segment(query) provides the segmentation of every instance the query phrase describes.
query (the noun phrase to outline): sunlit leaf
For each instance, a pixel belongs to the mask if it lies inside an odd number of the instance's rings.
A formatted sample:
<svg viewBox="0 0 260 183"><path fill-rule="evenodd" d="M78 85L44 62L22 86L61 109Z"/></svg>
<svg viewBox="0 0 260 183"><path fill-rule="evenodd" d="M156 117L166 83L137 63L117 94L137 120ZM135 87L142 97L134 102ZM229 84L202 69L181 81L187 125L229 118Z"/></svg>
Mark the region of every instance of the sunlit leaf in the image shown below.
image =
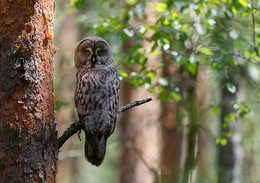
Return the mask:
<svg viewBox="0 0 260 183"><path fill-rule="evenodd" d="M245 7L247 7L248 3L247 4L247 0L238 0L241 5Z"/></svg>
<svg viewBox="0 0 260 183"><path fill-rule="evenodd" d="M169 82L167 78L161 78L157 81L163 86L165 86L169 85Z"/></svg>
<svg viewBox="0 0 260 183"><path fill-rule="evenodd" d="M156 74L157 73L153 70L149 71L147 73L149 77L154 78Z"/></svg>
<svg viewBox="0 0 260 183"><path fill-rule="evenodd" d="M215 114L219 114L220 112L220 108L217 106L213 106L215 107L211 107L212 112Z"/></svg>
<svg viewBox="0 0 260 183"><path fill-rule="evenodd" d="M138 18L142 19L143 18L143 14L145 10L146 7L145 6L143 3L139 3L135 6L134 10L135 14L139 17Z"/></svg>
<svg viewBox="0 0 260 183"><path fill-rule="evenodd" d="M213 55L213 52L207 48L205 47L199 46L198 49L200 52L206 55L211 55L209 56Z"/></svg>
<svg viewBox="0 0 260 183"><path fill-rule="evenodd" d="M200 35L202 35L206 34L206 28L201 24L196 24L195 27L197 31Z"/></svg>
<svg viewBox="0 0 260 183"><path fill-rule="evenodd" d="M126 3L130 6L134 5L139 1L137 0L126 0Z"/></svg>
<svg viewBox="0 0 260 183"><path fill-rule="evenodd" d="M123 77L124 78L128 77L128 73L127 73L123 71L119 71L119 75Z"/></svg>
<svg viewBox="0 0 260 183"><path fill-rule="evenodd" d="M257 101L260 102L260 92L258 92L257 95Z"/></svg>
<svg viewBox="0 0 260 183"><path fill-rule="evenodd" d="M191 74L196 75L198 66L197 63L192 63L188 65L188 70L189 70Z"/></svg>
<svg viewBox="0 0 260 183"><path fill-rule="evenodd" d="M227 140L228 139L221 137L216 140L216 144L222 144L220 145L225 146L227 144Z"/></svg>
<svg viewBox="0 0 260 183"><path fill-rule="evenodd" d="M230 37L235 40L236 39L238 38L239 34L234 30L233 30L229 32Z"/></svg>
<svg viewBox="0 0 260 183"><path fill-rule="evenodd" d="M151 54L156 55L160 54L162 52L159 50L155 50L151 52Z"/></svg>
<svg viewBox="0 0 260 183"><path fill-rule="evenodd" d="M84 4L86 0L70 0L70 5L73 6L77 7L78 8Z"/></svg>
<svg viewBox="0 0 260 183"><path fill-rule="evenodd" d="M161 12L165 11L167 8L167 4L162 2L157 2L159 3L155 3L155 7L156 11Z"/></svg>
<svg viewBox="0 0 260 183"><path fill-rule="evenodd" d="M123 29L123 30L126 35L130 37L133 37L134 35L134 31L130 29L126 28Z"/></svg>
<svg viewBox="0 0 260 183"><path fill-rule="evenodd" d="M176 101L180 101L182 97L181 97L180 93L175 92L171 92L171 94L170 94L172 98L176 100Z"/></svg>
<svg viewBox="0 0 260 183"><path fill-rule="evenodd" d="M170 45L169 44L165 44L164 46L163 44L163 50L165 50L165 51L169 49L170 47Z"/></svg>
<svg viewBox="0 0 260 183"><path fill-rule="evenodd" d="M224 117L224 121L227 122L230 120L237 121L238 119L235 113L230 113Z"/></svg>
<svg viewBox="0 0 260 183"><path fill-rule="evenodd" d="M234 93L237 91L237 87L231 83L227 83L226 86L229 92Z"/></svg>
<svg viewBox="0 0 260 183"><path fill-rule="evenodd" d="M144 33L146 32L146 27L142 25L141 25L137 27L137 31L143 34Z"/></svg>
<svg viewBox="0 0 260 183"><path fill-rule="evenodd" d="M229 60L229 63L234 66L236 67L238 65L236 61L234 59L230 59L232 60Z"/></svg>

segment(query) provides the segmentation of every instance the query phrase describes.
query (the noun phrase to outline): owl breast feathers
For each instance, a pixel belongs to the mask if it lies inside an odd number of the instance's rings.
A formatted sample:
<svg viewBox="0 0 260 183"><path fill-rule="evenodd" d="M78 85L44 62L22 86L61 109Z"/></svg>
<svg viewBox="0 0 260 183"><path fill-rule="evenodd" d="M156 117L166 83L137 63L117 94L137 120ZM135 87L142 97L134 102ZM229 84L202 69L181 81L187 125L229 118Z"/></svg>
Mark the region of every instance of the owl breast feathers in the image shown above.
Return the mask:
<svg viewBox="0 0 260 183"><path fill-rule="evenodd" d="M118 111L120 85L120 81L116 69L111 49L106 41L98 37L87 37L80 42L75 51L75 63L77 70L77 75L76 73L77 81L75 95L75 103L77 110L79 119L85 132L85 158L92 164L98 166L101 164L104 158L106 150L106 144L108 137L110 137L115 128Z"/></svg>

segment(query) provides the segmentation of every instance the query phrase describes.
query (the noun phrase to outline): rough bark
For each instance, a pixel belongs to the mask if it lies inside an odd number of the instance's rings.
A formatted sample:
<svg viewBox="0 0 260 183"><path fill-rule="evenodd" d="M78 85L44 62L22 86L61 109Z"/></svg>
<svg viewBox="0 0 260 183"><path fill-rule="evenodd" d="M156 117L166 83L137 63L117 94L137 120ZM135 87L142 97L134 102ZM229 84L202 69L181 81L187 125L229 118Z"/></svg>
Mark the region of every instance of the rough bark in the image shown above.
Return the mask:
<svg viewBox="0 0 260 183"><path fill-rule="evenodd" d="M0 4L0 96L0 182L54 182L57 170L56 165L58 151L56 125L54 122L54 109L53 58L54 54L53 33L55 4L53 0L40 1L22 0L2 0Z"/></svg>

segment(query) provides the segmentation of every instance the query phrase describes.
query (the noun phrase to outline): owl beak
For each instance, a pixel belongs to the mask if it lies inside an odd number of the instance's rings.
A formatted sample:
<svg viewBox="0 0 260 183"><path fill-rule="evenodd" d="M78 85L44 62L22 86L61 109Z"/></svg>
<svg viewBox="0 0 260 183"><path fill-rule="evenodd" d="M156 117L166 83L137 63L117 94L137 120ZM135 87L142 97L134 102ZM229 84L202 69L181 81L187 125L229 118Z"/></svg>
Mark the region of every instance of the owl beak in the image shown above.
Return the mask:
<svg viewBox="0 0 260 183"><path fill-rule="evenodd" d="M95 56L92 57L92 61L94 64L96 59Z"/></svg>
<svg viewBox="0 0 260 183"><path fill-rule="evenodd" d="M94 68L96 63L96 57L97 56L93 55L91 64L91 68Z"/></svg>

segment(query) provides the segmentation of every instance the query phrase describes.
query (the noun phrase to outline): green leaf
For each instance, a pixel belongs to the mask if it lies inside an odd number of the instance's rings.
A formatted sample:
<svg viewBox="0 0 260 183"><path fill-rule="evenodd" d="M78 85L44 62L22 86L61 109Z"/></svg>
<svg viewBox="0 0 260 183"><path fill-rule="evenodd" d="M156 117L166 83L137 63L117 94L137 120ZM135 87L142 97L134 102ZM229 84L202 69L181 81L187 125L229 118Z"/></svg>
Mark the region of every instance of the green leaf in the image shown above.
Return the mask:
<svg viewBox="0 0 260 183"><path fill-rule="evenodd" d="M221 137L217 139L216 142L218 144L222 144L220 145L225 146L227 143L227 139L222 137Z"/></svg>
<svg viewBox="0 0 260 183"><path fill-rule="evenodd" d="M211 108L212 111L215 115L220 113L220 108L217 106L215 106Z"/></svg>
<svg viewBox="0 0 260 183"><path fill-rule="evenodd" d="M182 97L181 97L180 93L175 92L171 92L170 94L171 98L175 99L176 101L180 101Z"/></svg>
<svg viewBox="0 0 260 183"><path fill-rule="evenodd" d="M157 71L152 70L150 72L149 70L146 74L151 78L155 78L156 72Z"/></svg>
<svg viewBox="0 0 260 183"><path fill-rule="evenodd" d="M70 5L72 6L76 6L74 7L78 8L84 4L86 0L70 0Z"/></svg>
<svg viewBox="0 0 260 183"><path fill-rule="evenodd" d="M126 0L127 5L131 6L135 5L138 1L139 0Z"/></svg>
<svg viewBox="0 0 260 183"><path fill-rule="evenodd" d="M245 7L247 7L248 4L247 0L238 0L241 5Z"/></svg>
<svg viewBox="0 0 260 183"><path fill-rule="evenodd" d="M128 73L127 73L123 71L119 71L119 75L123 77L124 78L128 77Z"/></svg>
<svg viewBox="0 0 260 183"><path fill-rule="evenodd" d="M150 39L150 42L154 41L158 41L156 40L160 39L161 36L160 33L156 32L157 33L154 33Z"/></svg>
<svg viewBox="0 0 260 183"><path fill-rule="evenodd" d="M230 113L224 117L224 121L227 122L230 120L237 121L238 119L235 113Z"/></svg>
<svg viewBox="0 0 260 183"><path fill-rule="evenodd" d="M161 42L163 45L168 44L170 44L170 42L167 38L163 38L162 37Z"/></svg>
<svg viewBox="0 0 260 183"><path fill-rule="evenodd" d="M236 102L233 104L233 108L239 111L239 116L242 118L252 110L245 104L240 102Z"/></svg>
<svg viewBox="0 0 260 183"><path fill-rule="evenodd" d="M229 60L229 63L234 66L237 67L238 64L237 63L234 59L230 59L232 60Z"/></svg>
<svg viewBox="0 0 260 183"><path fill-rule="evenodd" d="M196 75L198 67L198 64L196 63L190 63L188 66L188 70L189 70L191 74Z"/></svg>
<svg viewBox="0 0 260 183"><path fill-rule="evenodd" d="M151 52L151 54L156 55L160 54L162 52L158 50L155 50Z"/></svg>
<svg viewBox="0 0 260 183"><path fill-rule="evenodd" d="M213 52L208 49L209 48L199 46L198 49L200 52L206 55L212 56L213 54Z"/></svg>
<svg viewBox="0 0 260 183"><path fill-rule="evenodd" d="M134 31L130 29L126 28L123 29L123 30L125 34L129 37L133 37L134 35Z"/></svg>
<svg viewBox="0 0 260 183"><path fill-rule="evenodd" d="M257 95L257 102L260 102L260 92L258 92Z"/></svg>
<svg viewBox="0 0 260 183"><path fill-rule="evenodd" d="M155 7L156 11L161 12L165 11L167 8L167 4L162 2L157 2L159 3L155 3Z"/></svg>

